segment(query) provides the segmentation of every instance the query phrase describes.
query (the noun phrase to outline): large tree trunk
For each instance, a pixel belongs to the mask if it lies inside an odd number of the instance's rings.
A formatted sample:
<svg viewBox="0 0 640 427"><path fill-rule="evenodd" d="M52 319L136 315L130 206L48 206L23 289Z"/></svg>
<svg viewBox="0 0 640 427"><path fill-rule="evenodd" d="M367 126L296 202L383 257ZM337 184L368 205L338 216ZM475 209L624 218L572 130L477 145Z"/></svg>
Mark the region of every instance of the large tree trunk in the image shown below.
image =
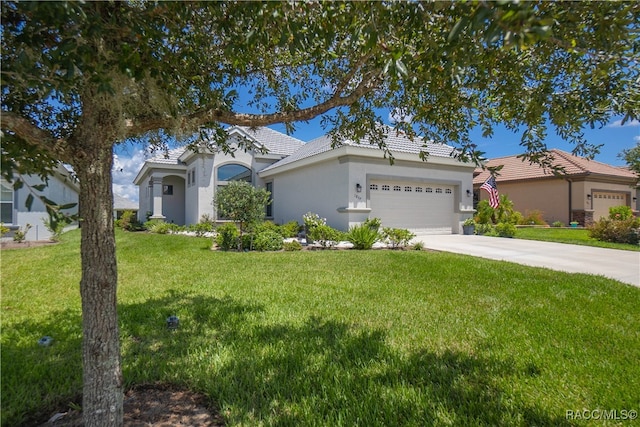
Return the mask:
<svg viewBox="0 0 640 427"><path fill-rule="evenodd" d="M113 212L113 202L111 168L112 164L112 143L100 143L105 136L95 133L90 137L95 138L85 145L85 149L91 153L75 163L80 183L81 246L82 276L80 286L82 302L83 334L83 418L85 426L121 426L123 422L123 397L119 334L116 297L117 289L117 274Z"/></svg>

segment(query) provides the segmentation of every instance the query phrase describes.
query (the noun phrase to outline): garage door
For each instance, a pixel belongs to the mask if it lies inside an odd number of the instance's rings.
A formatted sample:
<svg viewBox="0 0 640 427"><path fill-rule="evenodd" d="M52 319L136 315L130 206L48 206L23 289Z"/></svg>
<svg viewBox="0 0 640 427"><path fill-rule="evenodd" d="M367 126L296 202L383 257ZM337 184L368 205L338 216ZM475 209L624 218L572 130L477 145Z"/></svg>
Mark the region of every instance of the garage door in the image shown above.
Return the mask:
<svg viewBox="0 0 640 427"><path fill-rule="evenodd" d="M601 192L593 191L593 199L594 219L596 221L602 217L609 217L609 208L616 206L627 205L627 198L625 193Z"/></svg>
<svg viewBox="0 0 640 427"><path fill-rule="evenodd" d="M426 231L451 233L454 199L454 187L440 184L428 184L412 182L376 180L369 183L369 192L371 212L370 217L380 218L383 226L409 229L419 231Z"/></svg>

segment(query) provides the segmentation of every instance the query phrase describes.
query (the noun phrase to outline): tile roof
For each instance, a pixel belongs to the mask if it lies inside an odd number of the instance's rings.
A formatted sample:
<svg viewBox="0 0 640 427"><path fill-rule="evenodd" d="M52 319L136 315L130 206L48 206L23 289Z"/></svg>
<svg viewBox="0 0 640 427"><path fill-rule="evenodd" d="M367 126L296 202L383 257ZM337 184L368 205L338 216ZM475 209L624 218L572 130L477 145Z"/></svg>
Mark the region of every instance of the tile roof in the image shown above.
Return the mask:
<svg viewBox="0 0 640 427"><path fill-rule="evenodd" d="M605 175L631 181L637 180L637 176L630 170L613 166L603 163L576 156L564 151L556 149L548 150L553 162L551 163L555 166L563 167L567 176ZM517 181L524 180L549 178L554 176L553 172L548 168L544 168L538 164L531 164L528 160L524 160L515 156L510 156L492 159L486 162L484 166L491 167L503 165L503 167L496 178L497 182ZM489 176L489 171L478 168L474 173L473 184L482 184Z"/></svg>
<svg viewBox="0 0 640 427"><path fill-rule="evenodd" d="M430 156L447 157L451 157L455 149L452 147L444 144L428 143L425 144L421 138L416 138L413 140L392 130L390 130L386 138L386 143L389 150L393 153L405 153L416 154L416 159L421 150L427 152ZM326 152L332 150L332 141L330 136L324 135L313 140L307 143L291 155L279 161L265 169L266 170L281 166ZM342 145L367 148L380 151L380 149L377 144L371 143L369 138L366 137L358 142L350 140L343 141Z"/></svg>
<svg viewBox="0 0 640 427"><path fill-rule="evenodd" d="M269 154L273 154L285 156L292 154L304 145L303 141L297 139L266 127L257 127L253 128L241 126L235 126L226 130L231 133L234 129L239 129L243 133L254 139L259 144L267 148ZM178 165L180 157L184 154L187 149L186 147L179 147L166 152L162 152L146 161L150 163L174 165Z"/></svg>
<svg viewBox="0 0 640 427"><path fill-rule="evenodd" d="M119 210L139 210L139 204L126 198L114 193L113 195L114 201L114 209Z"/></svg>

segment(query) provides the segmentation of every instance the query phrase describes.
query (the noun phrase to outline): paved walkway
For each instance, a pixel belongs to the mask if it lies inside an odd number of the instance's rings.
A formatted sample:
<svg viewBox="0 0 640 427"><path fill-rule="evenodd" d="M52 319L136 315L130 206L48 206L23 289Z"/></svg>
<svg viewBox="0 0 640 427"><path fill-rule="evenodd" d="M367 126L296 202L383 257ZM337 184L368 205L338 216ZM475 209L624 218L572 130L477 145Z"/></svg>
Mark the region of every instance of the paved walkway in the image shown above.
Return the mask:
<svg viewBox="0 0 640 427"><path fill-rule="evenodd" d="M457 234L443 235L418 234L414 240L423 242L426 248L443 251L470 255L490 259L501 260L533 266L574 273L584 273L605 276L640 288L640 252L629 251L538 241Z"/></svg>

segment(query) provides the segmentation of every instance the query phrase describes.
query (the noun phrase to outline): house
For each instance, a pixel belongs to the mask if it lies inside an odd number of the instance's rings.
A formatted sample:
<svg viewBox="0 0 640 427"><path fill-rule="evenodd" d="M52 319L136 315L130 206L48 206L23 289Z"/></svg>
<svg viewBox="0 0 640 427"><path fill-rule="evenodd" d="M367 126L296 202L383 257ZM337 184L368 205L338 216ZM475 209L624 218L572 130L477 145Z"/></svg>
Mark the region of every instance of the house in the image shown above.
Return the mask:
<svg viewBox="0 0 640 427"><path fill-rule="evenodd" d="M32 241L43 240L48 240L52 234L44 224L44 220L49 218L44 204L37 196L43 196L60 205L78 203L79 197L79 184L70 172L60 163L45 183L38 175L23 175L19 178L25 183L21 188L14 190L14 185L0 177L1 196L0 205L0 221L11 230L5 237L11 237L16 229L24 230L26 225L30 223L31 227L26 236L26 240ZM33 195L33 202L30 210L26 207L26 202L29 195ZM73 214L78 212L78 205L62 212ZM41 185L46 185L41 192L36 188Z"/></svg>
<svg viewBox="0 0 640 427"><path fill-rule="evenodd" d="M537 210L541 211L547 223L558 221L565 223L575 221L584 226L592 223L602 217L606 217L610 207L624 205L637 209L637 195L635 187L638 181L638 176L626 168L621 168L576 156L558 149L548 150L553 158L553 165L564 168L564 173L556 176L552 171L537 164L532 164L515 156L503 157L489 160L485 166L492 167L503 165L496 179L499 194L505 194L513 201L515 210L522 212ZM479 200L488 199L488 193L479 189L489 176L489 170L476 169L473 181L475 197Z"/></svg>
<svg viewBox="0 0 640 427"><path fill-rule="evenodd" d="M132 201L126 198L114 193L113 197L114 199L113 210L115 219L120 219L125 211L130 211L134 213L137 218L138 212L138 203Z"/></svg>
<svg viewBox="0 0 640 427"><path fill-rule="evenodd" d="M182 148L149 160L145 163L134 181L140 188L140 214L149 211L152 218L160 218L180 224L196 223L204 214L217 218L212 201L216 188L233 180L245 180L260 188L265 188L272 194L272 203L267 208L266 217L277 223L292 221L301 222L304 213L313 212L325 218L330 226L344 230L369 218L378 217L384 226L405 228L426 232L459 233L461 221L472 215L472 181L473 165L463 163L451 156L454 150L450 146L413 141L390 130L385 142L396 160L392 166L375 144L371 145L368 140L343 142L341 146L332 149L331 140L325 136L306 143L267 128L250 129L236 126L228 130L230 144L236 144L235 138L246 138L256 149L236 153L234 157L221 153L198 153ZM427 161L420 160L418 154L422 148L430 154ZM259 148L269 149L266 155Z"/></svg>

